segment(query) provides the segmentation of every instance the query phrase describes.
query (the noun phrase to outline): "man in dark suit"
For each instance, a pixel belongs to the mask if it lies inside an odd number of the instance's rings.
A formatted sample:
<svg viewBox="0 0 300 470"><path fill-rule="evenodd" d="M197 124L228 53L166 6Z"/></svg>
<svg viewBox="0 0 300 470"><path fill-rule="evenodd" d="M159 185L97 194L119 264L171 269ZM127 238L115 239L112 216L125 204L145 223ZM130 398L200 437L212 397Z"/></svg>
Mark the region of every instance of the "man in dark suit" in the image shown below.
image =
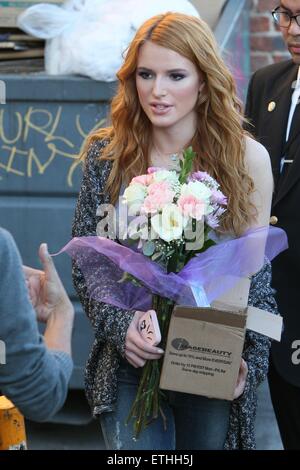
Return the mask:
<svg viewBox="0 0 300 470"><path fill-rule="evenodd" d="M286 44L293 59L268 66L256 72L250 81L245 114L253 125L248 128L268 150L271 158L275 186L272 210L273 222L286 231L289 239L289 249L278 256L273 263L273 286L276 290L277 302L284 321L284 330L281 342L272 344L270 361L269 382L272 400L283 443L285 449L300 449L300 298L299 294L300 280L300 103L300 0L282 0L272 13L275 21L279 26Z"/></svg>

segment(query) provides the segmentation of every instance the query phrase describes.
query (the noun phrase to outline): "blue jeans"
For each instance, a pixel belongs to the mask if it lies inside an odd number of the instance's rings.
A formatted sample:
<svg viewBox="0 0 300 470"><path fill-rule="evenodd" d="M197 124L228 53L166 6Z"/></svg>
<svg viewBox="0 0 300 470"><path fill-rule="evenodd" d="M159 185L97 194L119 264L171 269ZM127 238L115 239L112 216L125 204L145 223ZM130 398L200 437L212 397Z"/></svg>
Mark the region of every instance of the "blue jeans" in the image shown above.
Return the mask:
<svg viewBox="0 0 300 470"><path fill-rule="evenodd" d="M134 440L133 419L126 425L126 420L137 391L141 369L136 369L123 360L117 374L118 378L118 396L115 411L108 413L103 413L100 417L101 426L107 450L214 450L223 449L229 424L229 418L231 403L225 400L211 399L201 396L175 392L165 392L168 398L163 403L163 411L167 419L167 430L164 430L162 417L155 420L145 429L141 433L138 439Z"/></svg>

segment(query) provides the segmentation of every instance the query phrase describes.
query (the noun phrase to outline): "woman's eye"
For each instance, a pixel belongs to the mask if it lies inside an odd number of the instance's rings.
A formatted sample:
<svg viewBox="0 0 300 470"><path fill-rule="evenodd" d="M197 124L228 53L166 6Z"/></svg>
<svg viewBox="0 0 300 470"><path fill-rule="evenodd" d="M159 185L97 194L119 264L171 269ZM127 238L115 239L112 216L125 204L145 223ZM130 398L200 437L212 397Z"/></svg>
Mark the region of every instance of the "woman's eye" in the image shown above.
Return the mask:
<svg viewBox="0 0 300 470"><path fill-rule="evenodd" d="M185 76L184 74L177 73L174 73L170 74L171 79L177 81L181 80L186 77Z"/></svg>
<svg viewBox="0 0 300 470"><path fill-rule="evenodd" d="M143 79L147 79L152 78L152 74L148 72L142 71L140 72L138 72L138 76L142 77Z"/></svg>

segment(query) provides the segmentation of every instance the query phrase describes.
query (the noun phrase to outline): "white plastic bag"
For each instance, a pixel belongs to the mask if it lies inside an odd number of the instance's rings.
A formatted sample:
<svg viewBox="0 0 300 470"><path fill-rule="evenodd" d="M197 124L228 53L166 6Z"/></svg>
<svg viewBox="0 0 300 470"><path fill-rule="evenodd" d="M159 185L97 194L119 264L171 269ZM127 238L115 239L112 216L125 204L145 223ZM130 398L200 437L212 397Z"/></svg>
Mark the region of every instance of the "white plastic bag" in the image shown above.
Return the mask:
<svg viewBox="0 0 300 470"><path fill-rule="evenodd" d="M48 4L39 4L26 9L18 18L18 26L27 33L37 37L46 39L45 60L45 68L47 73L55 75L68 74L78 74L87 76L96 80L109 81L116 81L116 73L122 62L122 55L140 25L151 16L169 11L175 11L199 17L198 12L188 0L67 0L62 7Z"/></svg>

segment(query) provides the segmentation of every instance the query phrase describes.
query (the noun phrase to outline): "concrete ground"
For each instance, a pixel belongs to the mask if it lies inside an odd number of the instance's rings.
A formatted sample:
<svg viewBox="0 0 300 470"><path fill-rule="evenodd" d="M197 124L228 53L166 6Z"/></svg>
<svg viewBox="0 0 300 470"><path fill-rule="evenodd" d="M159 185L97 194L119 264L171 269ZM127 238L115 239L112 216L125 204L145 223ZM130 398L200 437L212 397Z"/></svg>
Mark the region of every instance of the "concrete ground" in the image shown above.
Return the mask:
<svg viewBox="0 0 300 470"><path fill-rule="evenodd" d="M86 404L83 392L79 391L72 391L69 396L66 404L56 423L50 423L40 424L27 421L26 426L28 444L28 448L32 450L100 450L105 448L98 421L90 420L89 410ZM267 381L259 388L259 401L256 428L257 450L281 450L282 446L278 429L270 398ZM69 424L65 424L59 421L69 422Z"/></svg>

